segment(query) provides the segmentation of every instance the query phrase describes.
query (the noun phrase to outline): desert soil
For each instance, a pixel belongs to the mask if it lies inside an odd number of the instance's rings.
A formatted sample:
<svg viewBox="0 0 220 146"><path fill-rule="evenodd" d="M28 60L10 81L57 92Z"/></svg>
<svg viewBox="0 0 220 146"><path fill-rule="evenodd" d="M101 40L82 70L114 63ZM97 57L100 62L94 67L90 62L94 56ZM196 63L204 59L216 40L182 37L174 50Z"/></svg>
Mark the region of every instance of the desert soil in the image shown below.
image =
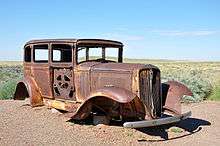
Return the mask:
<svg viewBox="0 0 220 146"><path fill-rule="evenodd" d="M191 110L193 114L191 118L174 125L156 127L152 128L132 129L123 128L119 123L114 123L110 126L101 125L93 126L89 121L78 123L80 122L69 121L65 115L53 109L50 109L44 106L33 108L29 105L27 100L23 101L3 100L0 103L0 145L74 145L171 145L169 146L178 145L201 145L220 146L220 102L213 102L209 101L193 104L183 105L184 110Z"/></svg>

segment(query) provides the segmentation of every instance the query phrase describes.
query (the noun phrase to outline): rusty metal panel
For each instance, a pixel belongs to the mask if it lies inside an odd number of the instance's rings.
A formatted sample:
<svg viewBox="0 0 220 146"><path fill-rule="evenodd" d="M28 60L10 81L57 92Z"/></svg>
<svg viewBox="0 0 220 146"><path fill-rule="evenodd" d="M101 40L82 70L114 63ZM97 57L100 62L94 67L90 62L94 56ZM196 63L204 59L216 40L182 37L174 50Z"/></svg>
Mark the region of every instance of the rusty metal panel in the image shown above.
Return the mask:
<svg viewBox="0 0 220 146"><path fill-rule="evenodd" d="M76 100L75 93L75 88L73 84L73 73L72 68L53 68L53 88L54 96L55 98L59 98L69 100Z"/></svg>
<svg viewBox="0 0 220 146"><path fill-rule="evenodd" d="M75 88L76 90L76 99L78 102L82 102L86 100L86 97L88 97L90 93L90 78L89 71L77 70L75 70L74 73Z"/></svg>
<svg viewBox="0 0 220 146"><path fill-rule="evenodd" d="M183 96L184 95L193 96L193 95L192 91L183 84L179 82L175 81L169 81L167 82L162 84L163 96L163 108L169 112L171 112L175 114L181 114L181 100Z"/></svg>
<svg viewBox="0 0 220 146"><path fill-rule="evenodd" d="M30 63L24 63L23 66L23 72L24 76L30 76L31 74L31 70L32 64Z"/></svg>
<svg viewBox="0 0 220 146"><path fill-rule="evenodd" d="M139 77L140 83L139 81L140 91L140 97L141 101L145 104L147 110L150 111L152 117L156 118L161 116L162 106L162 98L160 92L160 74L159 70L153 69L145 69L140 71Z"/></svg>
<svg viewBox="0 0 220 146"><path fill-rule="evenodd" d="M132 80L131 79L132 74L130 73L126 73L114 71L92 71L91 74L91 91L92 91L105 87L116 87L125 89L131 91Z"/></svg>
<svg viewBox="0 0 220 146"><path fill-rule="evenodd" d="M45 64L41 63L43 64L33 64L32 67L32 73L31 73L37 84L41 92L42 96L48 96L52 97L51 85L50 74L49 68L48 64Z"/></svg>

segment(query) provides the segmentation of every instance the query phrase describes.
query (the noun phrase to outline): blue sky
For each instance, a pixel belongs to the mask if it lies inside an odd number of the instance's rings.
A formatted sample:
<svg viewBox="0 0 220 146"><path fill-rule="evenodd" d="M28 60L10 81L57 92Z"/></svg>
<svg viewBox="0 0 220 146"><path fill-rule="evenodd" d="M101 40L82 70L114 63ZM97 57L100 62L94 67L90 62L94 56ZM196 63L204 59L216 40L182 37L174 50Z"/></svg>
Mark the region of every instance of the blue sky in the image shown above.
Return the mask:
<svg viewBox="0 0 220 146"><path fill-rule="evenodd" d="M25 42L31 39L52 38L97 38L114 39L122 41L125 45L125 57L134 58L165 59L215 61L220 61L220 0L159 0L117 0L98 0L88 1L82 0L78 1L70 0L22 0L18 1L8 0L1 0L0 11L0 60L22 60L22 48Z"/></svg>

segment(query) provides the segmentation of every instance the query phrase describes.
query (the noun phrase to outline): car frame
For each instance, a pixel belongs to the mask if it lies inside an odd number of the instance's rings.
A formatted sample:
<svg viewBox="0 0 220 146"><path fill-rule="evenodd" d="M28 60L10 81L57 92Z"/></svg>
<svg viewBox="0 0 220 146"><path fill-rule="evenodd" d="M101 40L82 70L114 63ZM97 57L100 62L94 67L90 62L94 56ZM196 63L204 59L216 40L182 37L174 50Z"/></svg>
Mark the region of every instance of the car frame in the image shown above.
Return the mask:
<svg viewBox="0 0 220 146"><path fill-rule="evenodd" d="M165 83L161 83L160 70L156 66L149 64L135 64L123 63L123 45L121 42L101 39L43 39L41 40L33 40L26 43L24 47L24 79L18 82L14 96L15 100L22 100L29 97L30 101L32 107L41 106L45 105L67 112L73 120L84 120L92 115L96 124L99 123L109 124L110 120L120 120L126 122L122 125L125 127L134 128L148 127L173 123L187 118L192 115L190 111L186 113L182 114L181 109L181 98L185 95L192 96L192 92L183 84L175 81L170 81ZM108 48L116 52L116 57L106 56ZM94 48L98 50L100 56L92 56L91 52ZM84 51L84 56L80 57L80 51Z"/></svg>

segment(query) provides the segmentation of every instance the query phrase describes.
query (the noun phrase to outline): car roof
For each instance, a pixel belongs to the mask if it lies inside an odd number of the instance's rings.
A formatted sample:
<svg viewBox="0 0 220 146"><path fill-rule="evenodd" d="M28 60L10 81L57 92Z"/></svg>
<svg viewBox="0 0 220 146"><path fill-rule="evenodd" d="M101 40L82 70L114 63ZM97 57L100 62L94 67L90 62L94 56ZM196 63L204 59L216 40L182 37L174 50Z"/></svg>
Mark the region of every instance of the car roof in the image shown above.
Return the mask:
<svg viewBox="0 0 220 146"><path fill-rule="evenodd" d="M121 42L112 40L98 39L39 39L37 40L31 40L26 43L25 46L31 44L47 43L70 43L85 44L101 44L106 45L104 44L108 45L123 46L123 44Z"/></svg>

